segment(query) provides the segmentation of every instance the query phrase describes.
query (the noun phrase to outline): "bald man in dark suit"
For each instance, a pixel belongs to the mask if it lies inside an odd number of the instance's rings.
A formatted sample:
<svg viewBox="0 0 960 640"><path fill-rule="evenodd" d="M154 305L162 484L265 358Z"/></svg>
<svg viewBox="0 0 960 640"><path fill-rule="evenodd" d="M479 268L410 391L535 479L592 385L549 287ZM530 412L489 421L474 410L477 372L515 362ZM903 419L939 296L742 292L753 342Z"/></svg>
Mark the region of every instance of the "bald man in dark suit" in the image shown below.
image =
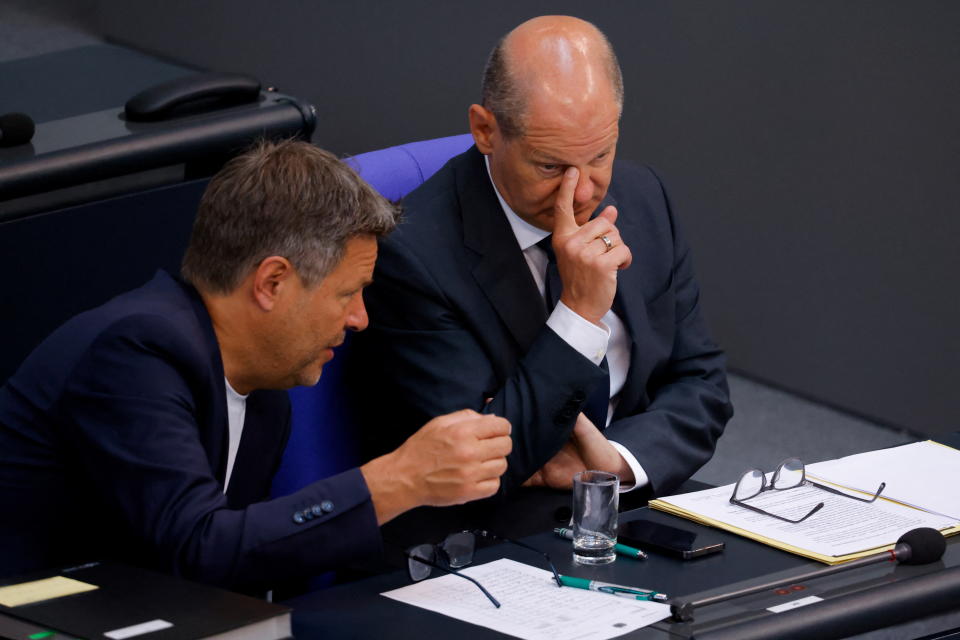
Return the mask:
<svg viewBox="0 0 960 640"><path fill-rule="evenodd" d="M497 45L485 70L483 102L468 110L475 146L446 165L405 200L406 222L381 245L381 255L367 299L372 329L356 339L354 361L380 395L376 403L365 402L368 451L391 447L425 416L457 405L504 416L512 423L514 447L501 488L507 496L523 485L569 489L574 472L588 468L618 472L624 488L647 496L672 492L710 458L731 412L725 373L725 358L706 330L689 250L658 176L649 168L615 160L623 93L620 71L610 44L593 25L571 17L545 16L521 24Z"/></svg>

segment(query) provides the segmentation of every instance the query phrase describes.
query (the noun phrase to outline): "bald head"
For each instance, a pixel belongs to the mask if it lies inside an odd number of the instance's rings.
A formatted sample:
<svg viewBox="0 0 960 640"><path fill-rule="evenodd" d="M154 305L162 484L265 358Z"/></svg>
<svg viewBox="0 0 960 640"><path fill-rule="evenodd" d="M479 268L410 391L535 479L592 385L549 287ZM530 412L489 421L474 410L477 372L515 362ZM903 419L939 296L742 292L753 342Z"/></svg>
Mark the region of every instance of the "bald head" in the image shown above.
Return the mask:
<svg viewBox="0 0 960 640"><path fill-rule="evenodd" d="M613 49L606 37L591 23L570 16L541 16L522 23L500 40L490 55L484 74L482 89L482 104L494 114L501 132L508 137L521 136L525 129L525 118L531 103L540 102L553 109L586 109L599 101L612 100L622 108L623 88L621 71Z"/></svg>

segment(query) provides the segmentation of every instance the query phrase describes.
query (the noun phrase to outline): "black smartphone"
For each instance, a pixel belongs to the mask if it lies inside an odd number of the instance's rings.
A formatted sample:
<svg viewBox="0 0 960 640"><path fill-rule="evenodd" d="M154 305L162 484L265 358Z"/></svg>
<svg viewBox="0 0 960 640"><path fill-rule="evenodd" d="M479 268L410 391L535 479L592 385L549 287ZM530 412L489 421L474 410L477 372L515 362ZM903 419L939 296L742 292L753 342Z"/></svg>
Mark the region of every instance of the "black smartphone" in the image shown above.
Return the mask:
<svg viewBox="0 0 960 640"><path fill-rule="evenodd" d="M725 545L722 541L711 539L710 533L702 534L645 520L637 520L621 524L618 530L618 542L644 550L680 558L686 560L721 551Z"/></svg>

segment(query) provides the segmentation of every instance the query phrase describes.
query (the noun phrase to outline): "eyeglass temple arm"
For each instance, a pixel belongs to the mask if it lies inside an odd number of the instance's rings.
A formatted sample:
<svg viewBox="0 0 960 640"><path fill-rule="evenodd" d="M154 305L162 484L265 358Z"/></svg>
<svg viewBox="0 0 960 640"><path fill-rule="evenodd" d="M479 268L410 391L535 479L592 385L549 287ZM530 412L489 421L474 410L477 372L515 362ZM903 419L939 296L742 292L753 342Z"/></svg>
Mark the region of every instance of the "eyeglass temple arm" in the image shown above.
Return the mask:
<svg viewBox="0 0 960 640"><path fill-rule="evenodd" d="M522 542L505 538L506 541L534 552L544 557L553 575L555 581L558 587L562 587L563 585L559 575L551 559L547 553Z"/></svg>
<svg viewBox="0 0 960 640"><path fill-rule="evenodd" d="M406 553L407 557L416 561L440 570L446 573L458 576L471 582L477 586L496 608L500 608L501 604L480 582L471 577L452 569L446 568L441 565L410 553Z"/></svg>
<svg viewBox="0 0 960 640"><path fill-rule="evenodd" d="M870 503L874 502L882 493L885 488L885 482L881 482L877 491L869 498L860 497L846 493L835 488L807 479L807 482L817 487L833 493L863 502Z"/></svg>
<svg viewBox="0 0 960 640"><path fill-rule="evenodd" d="M473 530L474 535L484 538L508 542L529 550L541 555L545 558L552 573L555 581L558 587L562 587L563 585L559 575L551 559L547 553L541 550L522 542L513 539L500 536L484 530Z"/></svg>
<svg viewBox="0 0 960 640"><path fill-rule="evenodd" d="M731 497L730 502L738 506L787 522L796 524L802 522L823 508L824 504L823 502L819 503L810 510L806 515L799 519L792 519L777 515L757 507L745 503L735 498Z"/></svg>

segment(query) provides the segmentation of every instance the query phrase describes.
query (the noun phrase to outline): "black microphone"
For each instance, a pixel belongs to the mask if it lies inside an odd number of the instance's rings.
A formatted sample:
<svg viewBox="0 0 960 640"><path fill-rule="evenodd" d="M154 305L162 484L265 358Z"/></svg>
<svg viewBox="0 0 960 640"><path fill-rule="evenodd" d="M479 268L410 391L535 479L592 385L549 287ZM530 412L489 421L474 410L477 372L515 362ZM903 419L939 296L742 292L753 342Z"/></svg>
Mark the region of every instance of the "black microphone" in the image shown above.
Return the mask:
<svg viewBox="0 0 960 640"><path fill-rule="evenodd" d="M944 554L946 547L946 540L940 532L927 526L909 531L899 538L893 549L856 560L780 580L690 602L675 601L670 604L673 620L681 622L693 622L693 612L697 608L722 602L783 586L830 575L844 571L887 561L910 565L928 564L939 560Z"/></svg>
<svg viewBox="0 0 960 640"><path fill-rule="evenodd" d="M892 551L897 561L902 564L913 565L929 564L942 558L946 548L946 540L940 531L927 527L910 530L900 538Z"/></svg>
<svg viewBox="0 0 960 640"><path fill-rule="evenodd" d="M12 112L0 116L0 147L8 147L28 143L32 138L35 132L35 123L28 115L18 112Z"/></svg>

